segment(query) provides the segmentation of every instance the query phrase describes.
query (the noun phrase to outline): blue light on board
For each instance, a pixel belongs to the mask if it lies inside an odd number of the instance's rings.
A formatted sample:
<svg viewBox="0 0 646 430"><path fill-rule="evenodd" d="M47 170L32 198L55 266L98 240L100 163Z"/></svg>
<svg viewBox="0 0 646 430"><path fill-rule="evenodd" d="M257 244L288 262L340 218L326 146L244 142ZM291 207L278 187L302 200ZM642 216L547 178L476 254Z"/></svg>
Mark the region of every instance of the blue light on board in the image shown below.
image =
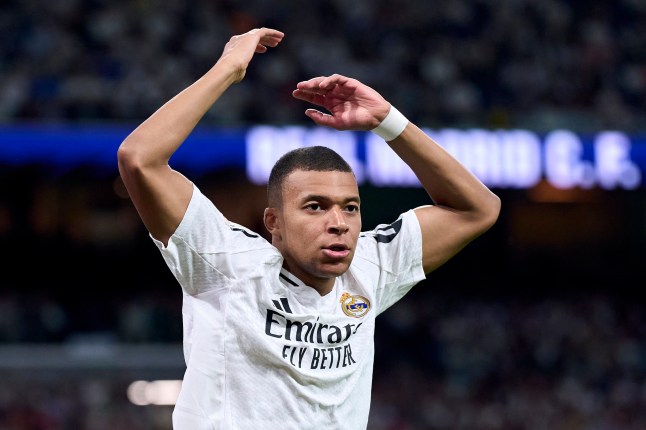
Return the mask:
<svg viewBox="0 0 646 430"><path fill-rule="evenodd" d="M580 134L567 130L556 130L541 134L526 130L444 129L423 130L490 187L524 189L533 187L543 179L558 188L573 188L635 189L644 186L643 176L646 171L646 135L632 135L612 130L591 134ZM229 167L245 169L250 180L260 184L265 183L271 167L280 155L293 148L315 145L328 146L340 153L352 166L360 183L369 183L376 186L417 187L419 183L411 171L380 138L370 133L339 131L318 127L261 125L248 128L219 128L197 127L171 159L171 165L188 173L201 174ZM0 163L8 165L43 164L65 169L83 165L95 166L117 173L117 150L121 142L136 127L128 125L100 125L24 124L0 126Z"/></svg>

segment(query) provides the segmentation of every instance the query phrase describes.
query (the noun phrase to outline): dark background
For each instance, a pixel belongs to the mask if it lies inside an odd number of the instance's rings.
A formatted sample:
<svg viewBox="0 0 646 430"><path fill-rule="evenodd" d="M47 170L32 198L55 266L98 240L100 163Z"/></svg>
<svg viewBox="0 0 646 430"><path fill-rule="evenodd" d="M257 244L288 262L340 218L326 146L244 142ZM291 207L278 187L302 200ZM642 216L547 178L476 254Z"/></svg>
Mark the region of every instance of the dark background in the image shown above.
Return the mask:
<svg viewBox="0 0 646 430"><path fill-rule="evenodd" d="M163 103L206 71L217 59L230 36L258 26L274 26L287 34L280 47L253 60L244 81L229 90L202 122L214 126L259 124L310 124L302 104L290 98L297 81L330 73L347 74L373 86L420 127L522 128L540 132L563 127L576 132L617 131L644 133L646 80L646 7L641 1L454 1L443 4L416 0L237 2L28 0L2 2L0 12L0 118L4 124L107 124L133 128ZM643 294L646 250L646 190L556 189L545 182L526 190L493 189L503 199L500 222L421 283L378 320L371 429L641 429L646 427L646 325ZM66 348L84 346L92 352L121 345L181 345L181 291L143 227L119 179L115 168L80 166L62 171L49 164L0 164L0 377L0 429L169 429L170 407L132 406L125 396L127 383L137 378L181 378L184 362L147 373L134 365L53 366L55 354ZM265 235L261 219L265 188L249 183L243 172L227 168L191 177L228 217ZM423 190L415 188L377 188L362 186L364 228L394 220L401 211L429 202ZM148 355L152 369L162 356ZM12 362L14 347L25 347Z"/></svg>

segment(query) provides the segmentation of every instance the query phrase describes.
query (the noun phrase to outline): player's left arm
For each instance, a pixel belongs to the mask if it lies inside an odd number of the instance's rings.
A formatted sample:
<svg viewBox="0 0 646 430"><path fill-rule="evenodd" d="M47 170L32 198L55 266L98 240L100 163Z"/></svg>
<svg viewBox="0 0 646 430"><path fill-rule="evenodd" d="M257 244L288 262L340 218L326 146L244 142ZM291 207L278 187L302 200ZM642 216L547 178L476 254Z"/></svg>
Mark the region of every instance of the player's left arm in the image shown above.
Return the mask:
<svg viewBox="0 0 646 430"><path fill-rule="evenodd" d="M446 262L469 243L492 227L498 218L501 205L500 199L456 159L413 123L407 121L401 134L387 142L399 157L409 165L435 204L416 208L415 213L420 223L422 234L423 266L425 273L429 273ZM293 93L294 97L325 108L329 113L307 108L306 113L316 124L342 130L374 130L388 115L392 107L378 92L355 79L339 75L317 77L297 84L297 88Z"/></svg>
<svg viewBox="0 0 646 430"><path fill-rule="evenodd" d="M456 159L418 127L410 121L399 136L387 142L399 157L410 166L424 188L435 204L416 208L415 213L419 221L422 232L423 264L425 273L429 273L443 264L476 238L491 228L498 218L501 205L500 199Z"/></svg>

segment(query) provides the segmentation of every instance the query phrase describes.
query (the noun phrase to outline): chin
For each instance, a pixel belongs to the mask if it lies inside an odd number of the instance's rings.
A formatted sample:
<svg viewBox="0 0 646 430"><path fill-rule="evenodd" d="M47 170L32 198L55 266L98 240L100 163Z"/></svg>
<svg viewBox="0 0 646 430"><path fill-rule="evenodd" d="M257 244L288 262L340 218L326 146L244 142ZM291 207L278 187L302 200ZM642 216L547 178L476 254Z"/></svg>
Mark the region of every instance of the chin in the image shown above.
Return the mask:
<svg viewBox="0 0 646 430"><path fill-rule="evenodd" d="M347 263L337 263L333 264L326 264L320 269L319 273L325 277L337 277L342 275L348 271L350 265Z"/></svg>

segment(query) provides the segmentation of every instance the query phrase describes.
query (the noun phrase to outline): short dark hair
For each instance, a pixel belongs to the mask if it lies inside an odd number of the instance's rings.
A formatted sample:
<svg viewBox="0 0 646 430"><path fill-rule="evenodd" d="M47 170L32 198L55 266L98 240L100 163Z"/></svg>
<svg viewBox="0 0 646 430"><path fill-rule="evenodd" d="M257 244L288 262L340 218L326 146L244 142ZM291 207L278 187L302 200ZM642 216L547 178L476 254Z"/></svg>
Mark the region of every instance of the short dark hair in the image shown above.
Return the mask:
<svg viewBox="0 0 646 430"><path fill-rule="evenodd" d="M268 204L272 207L280 207L282 204L282 186L287 176L295 170L314 171L336 171L354 173L350 166L338 153L331 149L323 146L310 146L291 150L280 157L273 167L270 173L267 186Z"/></svg>

